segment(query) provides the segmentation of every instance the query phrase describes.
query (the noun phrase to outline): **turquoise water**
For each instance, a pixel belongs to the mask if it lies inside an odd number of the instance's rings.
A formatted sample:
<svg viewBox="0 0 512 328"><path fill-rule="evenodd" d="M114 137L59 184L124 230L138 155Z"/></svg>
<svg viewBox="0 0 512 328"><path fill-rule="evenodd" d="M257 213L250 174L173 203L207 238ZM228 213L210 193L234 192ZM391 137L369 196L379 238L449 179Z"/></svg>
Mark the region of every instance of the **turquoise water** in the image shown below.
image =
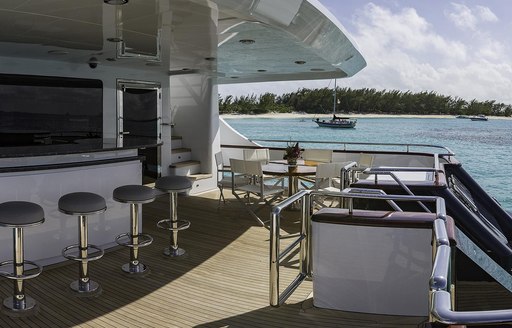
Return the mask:
<svg viewBox="0 0 512 328"><path fill-rule="evenodd" d="M337 129L319 128L312 120L264 118L249 118L245 119L225 119L229 124L242 134L251 139L308 140L346 142L395 143L413 143L438 145L448 147L456 154L456 158L462 162L463 166L484 189L507 209L512 210L512 120L499 119L486 121L473 121L465 119L445 118L360 118L355 129ZM364 149L359 146L351 149Z"/></svg>

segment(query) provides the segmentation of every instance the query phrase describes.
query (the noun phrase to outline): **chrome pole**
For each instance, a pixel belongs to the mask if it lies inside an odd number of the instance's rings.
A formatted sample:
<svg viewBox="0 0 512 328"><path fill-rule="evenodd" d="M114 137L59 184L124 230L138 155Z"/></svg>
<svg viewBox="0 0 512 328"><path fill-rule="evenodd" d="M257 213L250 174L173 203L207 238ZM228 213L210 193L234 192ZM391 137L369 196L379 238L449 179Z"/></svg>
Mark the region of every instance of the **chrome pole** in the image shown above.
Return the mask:
<svg viewBox="0 0 512 328"><path fill-rule="evenodd" d="M24 261L23 238L23 228L17 227L13 229L13 253L15 261L14 262L14 271L17 276L23 276L24 272ZM14 282L13 307L15 309L25 309L26 305L26 300L24 290L24 279L15 279Z"/></svg>
<svg viewBox="0 0 512 328"><path fill-rule="evenodd" d="M170 250L171 254L175 253L178 249L178 229L177 206L178 198L176 192L170 192L170 215L172 231L170 241Z"/></svg>
<svg viewBox="0 0 512 328"><path fill-rule="evenodd" d="M139 263L138 257L139 251L139 204L133 203L130 204L131 216L131 237L132 247L130 247L130 267L136 267Z"/></svg>
<svg viewBox="0 0 512 328"><path fill-rule="evenodd" d="M78 215L79 232L79 236L80 248L79 247L81 261L79 267L79 282L78 287L80 291L84 291L89 289L89 282L88 259L88 236L87 215Z"/></svg>
<svg viewBox="0 0 512 328"><path fill-rule="evenodd" d="M270 305L275 307L279 306L279 258L280 238L279 233L280 219L280 215L272 213L271 217L270 230L270 279L269 283Z"/></svg>

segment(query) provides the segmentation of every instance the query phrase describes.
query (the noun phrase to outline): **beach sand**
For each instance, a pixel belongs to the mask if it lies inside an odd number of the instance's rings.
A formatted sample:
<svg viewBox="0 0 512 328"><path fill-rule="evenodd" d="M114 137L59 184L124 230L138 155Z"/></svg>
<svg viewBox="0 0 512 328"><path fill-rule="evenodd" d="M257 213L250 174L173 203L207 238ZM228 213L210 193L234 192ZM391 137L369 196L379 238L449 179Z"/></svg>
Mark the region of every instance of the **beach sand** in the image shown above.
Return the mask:
<svg viewBox="0 0 512 328"><path fill-rule="evenodd" d="M323 119L327 119L331 117L331 114L309 114L299 113L293 112L295 113L271 113L254 115L238 114L222 114L221 118L234 119L257 118L267 118L286 119L290 119L294 118L301 119L301 118L308 119L318 118ZM402 115L380 114L352 114L348 115L342 114L337 114L337 116L344 116L354 118L456 118L452 115ZM488 116L489 119L512 119L512 117L508 117Z"/></svg>

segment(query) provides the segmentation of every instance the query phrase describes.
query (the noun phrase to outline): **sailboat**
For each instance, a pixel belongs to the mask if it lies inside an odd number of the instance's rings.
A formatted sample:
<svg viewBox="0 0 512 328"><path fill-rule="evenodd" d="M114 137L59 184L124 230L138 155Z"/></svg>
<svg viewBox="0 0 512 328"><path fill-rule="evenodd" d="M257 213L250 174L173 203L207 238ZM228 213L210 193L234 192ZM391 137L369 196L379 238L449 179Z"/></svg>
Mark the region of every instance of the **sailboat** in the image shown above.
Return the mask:
<svg viewBox="0 0 512 328"><path fill-rule="evenodd" d="M338 128L354 128L358 120L347 117L336 116L336 106L337 102L336 89L337 89L336 84L336 79L334 80L333 105L333 117L329 120L321 120L318 118L314 119L313 121L318 124L319 127Z"/></svg>

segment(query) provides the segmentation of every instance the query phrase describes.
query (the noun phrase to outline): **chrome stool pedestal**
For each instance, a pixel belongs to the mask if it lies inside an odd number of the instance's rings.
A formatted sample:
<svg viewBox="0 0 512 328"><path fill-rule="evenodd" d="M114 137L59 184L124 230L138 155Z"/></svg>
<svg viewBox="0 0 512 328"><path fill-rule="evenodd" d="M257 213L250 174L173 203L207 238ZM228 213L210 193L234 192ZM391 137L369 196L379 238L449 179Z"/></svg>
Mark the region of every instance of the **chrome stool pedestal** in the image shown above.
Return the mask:
<svg viewBox="0 0 512 328"><path fill-rule="evenodd" d="M32 309L36 306L35 300L25 294L24 285L25 280L37 277L42 271L42 267L34 262L25 260L23 244L24 245L23 228L39 225L44 222L44 212L41 206L34 203L23 201L11 201L0 204L0 226L13 228L13 260L4 261L0 263L0 268L7 266L13 266L13 272L0 271L0 276L13 280L13 296L6 298L3 302L3 306L14 313L24 313ZM28 266L28 271L36 270L28 275L25 271L25 266Z"/></svg>
<svg viewBox="0 0 512 328"><path fill-rule="evenodd" d="M175 257L183 256L186 252L186 251L178 246L178 232L190 228L190 221L186 220L178 220L177 213L177 205L178 193L182 192L186 192L191 189L192 185L191 180L184 176L167 176L157 179L154 187L169 194L170 202L170 218L168 219L160 220L157 224L158 228L165 229L171 231L170 242L170 246L164 249L164 255Z"/></svg>
<svg viewBox="0 0 512 328"><path fill-rule="evenodd" d="M139 248L150 245L154 239L150 235L141 233L139 230L139 209L142 204L153 202L156 196L156 192L154 189L141 185L127 185L116 188L113 192L113 199L119 202L131 204L130 205L131 231L129 232L118 235L115 240L119 245L131 248L130 249L130 262L122 265L122 270L127 273L136 275L146 273L148 270L148 266L139 261ZM122 238L126 238L125 242Z"/></svg>
<svg viewBox="0 0 512 328"><path fill-rule="evenodd" d="M102 196L88 192L76 192L67 194L61 197L58 202L59 210L66 214L78 216L78 244L71 245L66 247L62 250L62 254L65 258L79 262L79 279L70 284L71 289L81 295L87 296L95 294L100 291L100 287L97 282L90 280L88 262L100 259L104 255L104 251L99 246L88 244L88 229L87 216L95 214L102 213L106 210L106 204L105 200ZM73 255L72 250L78 253Z"/></svg>

